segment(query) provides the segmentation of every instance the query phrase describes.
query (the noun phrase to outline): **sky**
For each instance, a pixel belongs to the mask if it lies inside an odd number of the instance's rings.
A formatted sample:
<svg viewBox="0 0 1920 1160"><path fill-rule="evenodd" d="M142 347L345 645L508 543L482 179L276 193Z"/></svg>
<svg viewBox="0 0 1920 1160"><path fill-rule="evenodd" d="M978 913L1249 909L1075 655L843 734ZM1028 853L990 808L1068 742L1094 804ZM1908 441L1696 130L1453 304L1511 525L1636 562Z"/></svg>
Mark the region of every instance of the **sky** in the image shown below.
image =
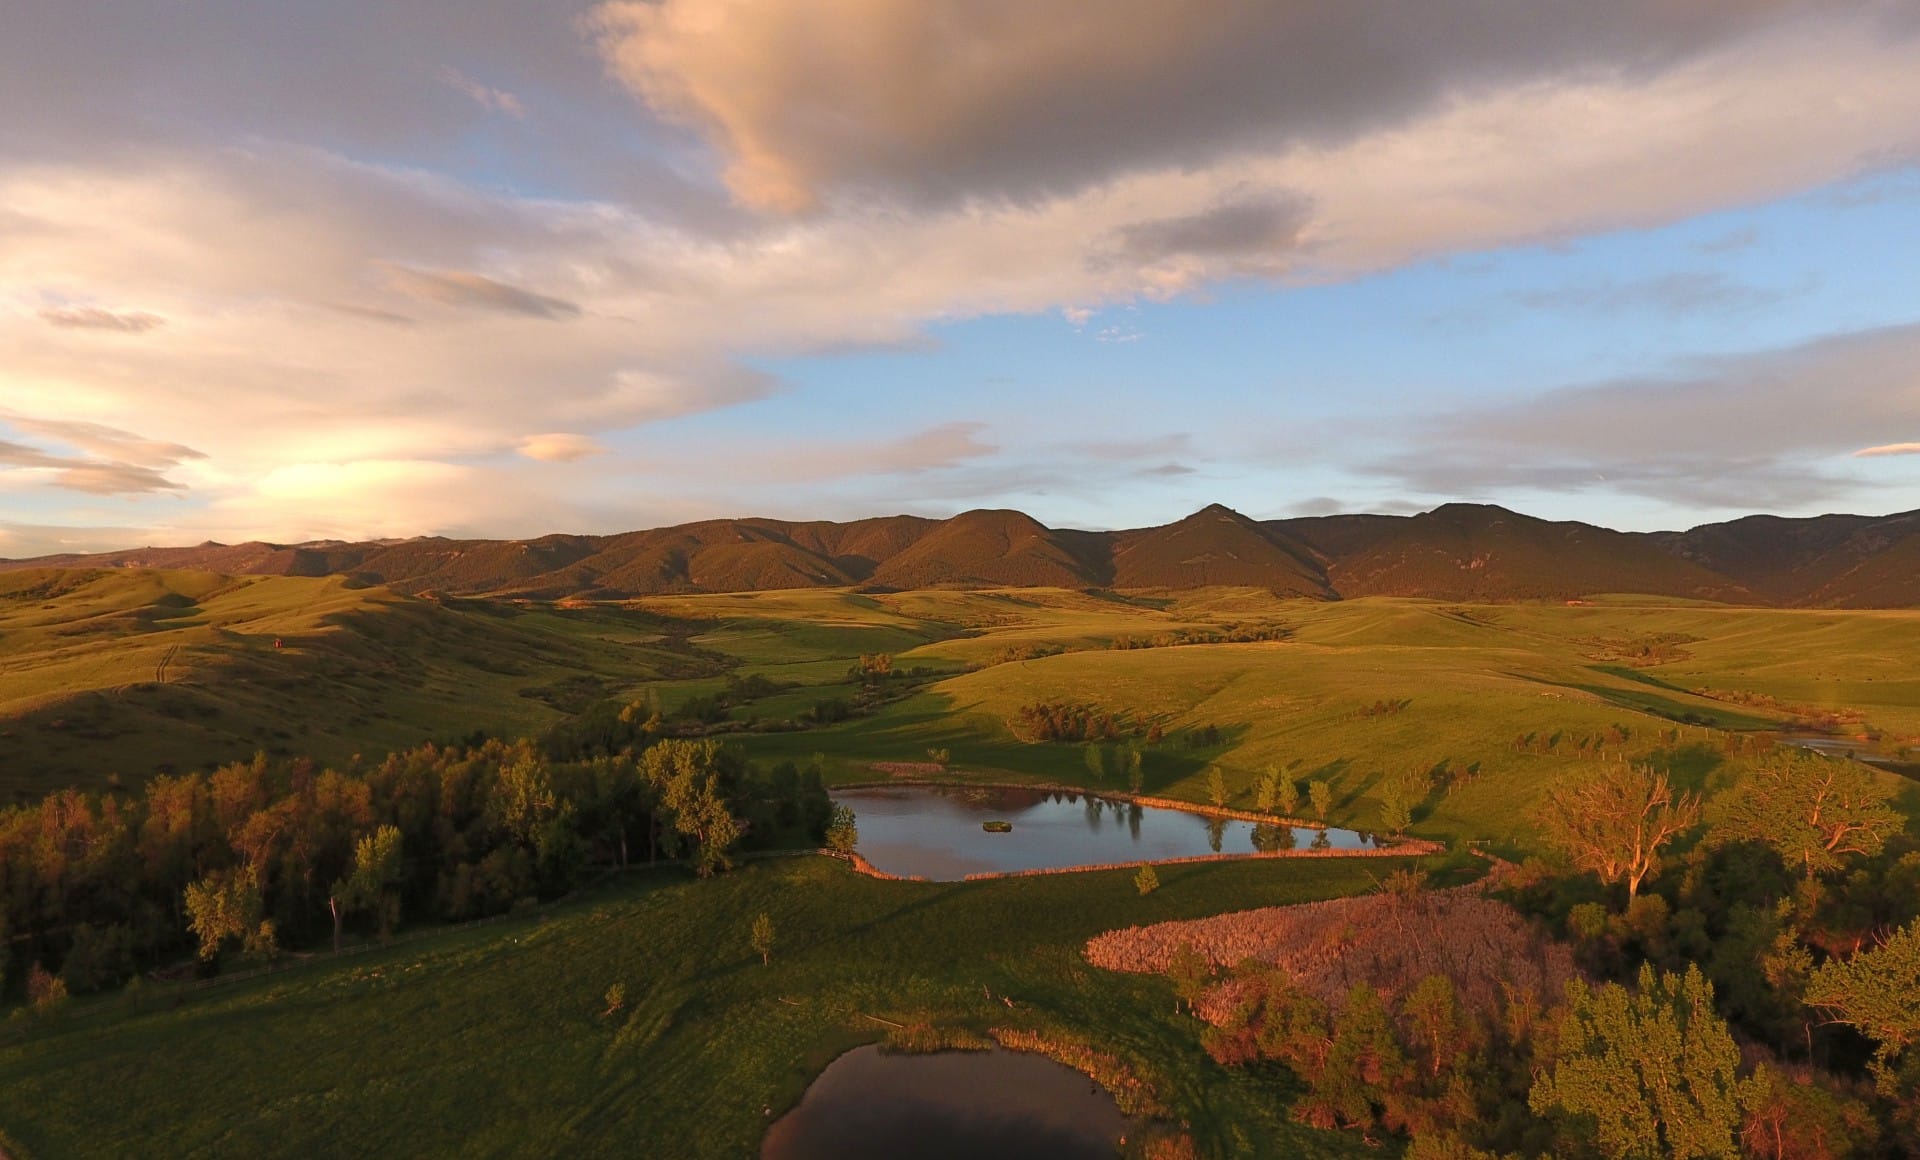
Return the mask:
<svg viewBox="0 0 1920 1160"><path fill-rule="evenodd" d="M0 558L159 544L619 531L724 515L835 519L1015 506L1056 527L1123 528L1164 523L1219 501L1257 518L1481 502L1627 529L1681 528L1746 514L1920 509L1920 0L697 0L13 0L0 25Z"/></svg>

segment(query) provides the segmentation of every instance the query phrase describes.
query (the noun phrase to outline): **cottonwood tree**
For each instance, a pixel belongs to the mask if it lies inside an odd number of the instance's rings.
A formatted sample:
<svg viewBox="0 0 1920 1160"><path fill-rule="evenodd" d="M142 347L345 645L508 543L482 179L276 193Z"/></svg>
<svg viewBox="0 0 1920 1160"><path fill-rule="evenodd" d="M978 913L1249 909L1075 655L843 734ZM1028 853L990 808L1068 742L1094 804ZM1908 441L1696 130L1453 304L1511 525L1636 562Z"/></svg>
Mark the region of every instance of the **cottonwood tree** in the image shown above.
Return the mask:
<svg viewBox="0 0 1920 1160"><path fill-rule="evenodd" d="M189 928L199 940L199 958L211 962L230 939L239 941L245 954L252 956L270 956L277 950L273 922L262 918L263 902L258 880L251 868L244 867L208 875L185 889L185 905L189 919Z"/></svg>
<svg viewBox="0 0 1920 1160"><path fill-rule="evenodd" d="M1333 791L1329 782L1322 780L1314 780L1309 783L1309 799L1313 812L1319 821L1326 822L1333 803Z"/></svg>
<svg viewBox="0 0 1920 1160"><path fill-rule="evenodd" d="M328 900L333 922L333 944L335 953L340 952L344 917L348 912L374 911L382 939L388 935L398 920L400 901L398 891L404 872L401 830L391 825L383 825L356 844L352 872L335 883Z"/></svg>
<svg viewBox="0 0 1920 1160"><path fill-rule="evenodd" d="M1401 771L1387 778L1382 789L1382 826L1390 833L1401 834L1412 824L1413 811L1427 796L1432 781L1424 771Z"/></svg>
<svg viewBox="0 0 1920 1160"><path fill-rule="evenodd" d="M1636 897L1641 884L1661 868L1661 849L1697 822L1700 809L1699 795L1675 793L1666 775L1647 767L1621 764L1607 767L1596 776L1551 792L1535 815L1548 841L1566 854L1579 869L1595 871L1604 881L1625 883L1630 900Z"/></svg>
<svg viewBox="0 0 1920 1160"><path fill-rule="evenodd" d="M1909 1099L1920 1093L1920 1050L1913 1050L1920 1042L1920 922L1916 922L1893 934L1877 947L1861 952L1846 961L1832 960L1814 969L1808 983L1806 1003L1827 1013L1832 1021L1851 1025L1878 1044L1873 1069L1878 1086L1891 1097L1904 1088Z"/></svg>
<svg viewBox="0 0 1920 1160"><path fill-rule="evenodd" d="M851 855L859 842L855 811L845 805L836 803L832 808L832 814L825 835L828 847L836 853L843 855Z"/></svg>
<svg viewBox="0 0 1920 1160"><path fill-rule="evenodd" d="M770 955L775 943L775 932L773 922L767 913L761 912L753 921L750 934L753 950L761 955L764 965L770 962Z"/></svg>
<svg viewBox="0 0 1920 1160"><path fill-rule="evenodd" d="M1683 976L1655 970L1643 965L1635 992L1612 982L1596 989L1577 979L1567 985L1567 1008L1559 1024L1552 1066L1534 1081L1528 1103L1535 1114L1575 1118L1608 1160L1646 1160L1738 1157L1735 1134L1740 1125L1745 1086L1737 1075L1740 1053L1726 1025L1713 1011L1713 988L1695 964Z"/></svg>
<svg viewBox="0 0 1920 1160"><path fill-rule="evenodd" d="M1717 843L1746 840L1762 842L1776 850L1788 866L1801 867L1807 879L1839 868L1848 855L1870 857L1882 851L1887 838L1903 829L1906 819L1890 805L1894 787L1876 771L1859 762L1802 752L1775 756L1752 769L1736 789L1715 803L1717 818L1708 840Z"/></svg>
<svg viewBox="0 0 1920 1160"><path fill-rule="evenodd" d="M730 850L744 832L729 803L729 792L741 773L737 761L714 740L697 741L669 739L648 748L642 760L641 775L659 790L663 810L676 835L692 845L691 856L697 873L704 877L731 866Z"/></svg>

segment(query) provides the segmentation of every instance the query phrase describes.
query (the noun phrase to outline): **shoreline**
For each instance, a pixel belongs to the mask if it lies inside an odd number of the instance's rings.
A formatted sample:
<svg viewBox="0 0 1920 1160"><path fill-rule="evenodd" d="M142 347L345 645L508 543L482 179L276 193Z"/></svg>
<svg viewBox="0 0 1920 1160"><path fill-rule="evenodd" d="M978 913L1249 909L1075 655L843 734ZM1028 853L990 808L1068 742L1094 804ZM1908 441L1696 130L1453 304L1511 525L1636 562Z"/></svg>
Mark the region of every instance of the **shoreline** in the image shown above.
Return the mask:
<svg viewBox="0 0 1920 1160"><path fill-rule="evenodd" d="M989 881L998 879L1215 862L1304 858L1423 857L1446 852L1446 845L1427 838L1378 838L1385 844L1371 848L1318 850L1301 846L1284 850L1205 854L1159 859L1141 859L1106 863L971 873L957 879L932 879L921 876L897 875L879 869L857 851L844 855L824 850L829 856L845 859L856 872L876 879L894 881ZM1181 812L1206 817L1317 830L1336 828L1327 824L1230 808L1215 808L1182 801L1121 791L1108 792L1052 783L983 782L917 777L865 782L849 782L829 787L829 791L897 787L1002 789L1071 794Z"/></svg>

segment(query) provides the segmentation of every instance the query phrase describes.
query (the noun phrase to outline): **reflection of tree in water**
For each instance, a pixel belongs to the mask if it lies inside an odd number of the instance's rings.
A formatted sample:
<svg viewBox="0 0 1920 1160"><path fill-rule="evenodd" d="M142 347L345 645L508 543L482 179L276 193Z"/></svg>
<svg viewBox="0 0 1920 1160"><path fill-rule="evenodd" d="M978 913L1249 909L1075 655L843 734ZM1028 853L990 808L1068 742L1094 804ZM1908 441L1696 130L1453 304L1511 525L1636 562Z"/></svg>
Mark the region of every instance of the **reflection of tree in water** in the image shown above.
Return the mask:
<svg viewBox="0 0 1920 1160"><path fill-rule="evenodd" d="M1206 823L1208 838L1208 844L1212 852L1217 853L1222 852L1223 838L1227 823L1227 819L1215 817L1209 817Z"/></svg>
<svg viewBox="0 0 1920 1160"><path fill-rule="evenodd" d="M1256 850L1263 853L1272 853L1295 848L1298 840L1292 827L1267 824L1259 824L1254 826L1252 833L1252 843Z"/></svg>
<svg viewBox="0 0 1920 1160"><path fill-rule="evenodd" d="M1090 796L1084 799L1083 808L1087 825L1090 831L1097 834L1102 829L1103 809L1103 802L1099 799Z"/></svg>
<svg viewBox="0 0 1920 1160"><path fill-rule="evenodd" d="M1138 842L1140 835L1140 829L1144 811L1138 803L1129 803L1127 813L1127 819L1130 836L1133 841Z"/></svg>
<svg viewBox="0 0 1920 1160"><path fill-rule="evenodd" d="M1330 832L1325 829L1319 829L1309 848L1314 850L1326 850L1331 848Z"/></svg>

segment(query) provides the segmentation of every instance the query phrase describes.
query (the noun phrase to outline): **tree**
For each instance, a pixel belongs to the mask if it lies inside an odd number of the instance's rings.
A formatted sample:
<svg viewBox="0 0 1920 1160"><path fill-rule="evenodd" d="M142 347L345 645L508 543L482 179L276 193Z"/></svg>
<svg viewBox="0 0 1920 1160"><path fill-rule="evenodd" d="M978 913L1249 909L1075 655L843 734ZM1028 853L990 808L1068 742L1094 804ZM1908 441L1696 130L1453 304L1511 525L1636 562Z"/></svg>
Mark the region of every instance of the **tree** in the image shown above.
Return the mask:
<svg viewBox="0 0 1920 1160"><path fill-rule="evenodd" d="M1388 833L1401 834L1411 825L1413 811L1426 797L1430 784L1426 772L1414 770L1401 772L1386 778L1382 790L1382 826Z"/></svg>
<svg viewBox="0 0 1920 1160"><path fill-rule="evenodd" d="M1840 868L1846 855L1870 857L1880 852L1887 838L1904 827L1905 819L1890 804L1894 789L1890 779L1860 762L1794 750L1771 757L1753 768L1735 790L1715 802L1717 818L1708 840L1715 843L1748 840L1761 842L1775 849L1787 865L1802 868L1807 878Z"/></svg>
<svg viewBox="0 0 1920 1160"><path fill-rule="evenodd" d="M1167 968L1167 974L1174 984L1177 999L1190 1013L1205 992L1211 977L1211 970L1207 959L1197 951L1191 941L1182 941L1173 953Z"/></svg>
<svg viewBox="0 0 1920 1160"><path fill-rule="evenodd" d="M1325 822L1329 815L1333 802L1333 791L1329 782L1322 780L1314 780L1309 783L1309 798L1313 812L1318 820Z"/></svg>
<svg viewBox="0 0 1920 1160"><path fill-rule="evenodd" d="M604 997L606 1005L605 1009L602 1013L602 1017L610 1015L620 1010L625 1006L626 998L626 989L623 982L614 982L607 990Z"/></svg>
<svg viewBox="0 0 1920 1160"><path fill-rule="evenodd" d="M1920 1051L1909 1050L1920 1044L1920 920L1892 934L1878 946L1844 961L1832 960L1814 969L1808 984L1806 1003L1825 1012L1832 1021L1851 1025L1877 1043L1873 1068L1877 1084L1891 1097L1899 1086L1914 1085L1910 1090L1920 1090Z"/></svg>
<svg viewBox="0 0 1920 1160"><path fill-rule="evenodd" d="M1256 810L1263 813L1270 813L1274 811L1281 774L1278 767L1270 765L1262 773L1257 783L1255 806Z"/></svg>
<svg viewBox="0 0 1920 1160"><path fill-rule="evenodd" d="M858 842L858 832L855 813L850 807L837 803L832 806L832 815L824 836L828 847L836 853L845 856L853 854Z"/></svg>
<svg viewBox="0 0 1920 1160"><path fill-rule="evenodd" d="M1144 787L1143 754L1137 743L1130 743L1127 752L1127 767L1129 792L1138 795Z"/></svg>
<svg viewBox="0 0 1920 1160"><path fill-rule="evenodd" d="M51 974L37 963L29 971L27 982L27 996L29 1007L36 1016L50 1018L56 1015L66 1006L69 996L67 984L61 977Z"/></svg>
<svg viewBox="0 0 1920 1160"><path fill-rule="evenodd" d="M773 922L767 913L762 912L754 919L751 929L751 943L753 950L761 955L764 965L770 962L770 956L775 940L775 934Z"/></svg>
<svg viewBox="0 0 1920 1160"><path fill-rule="evenodd" d="M1089 742L1083 748L1083 762L1090 779L1097 784L1105 781L1107 765L1103 748L1097 743Z"/></svg>
<svg viewBox="0 0 1920 1160"><path fill-rule="evenodd" d="M273 922L262 918L263 903L257 877L252 868L243 868L211 874L188 886L184 894L190 928L199 940L199 958L212 961L229 940L241 941L243 952L250 956L270 956L277 951Z"/></svg>
<svg viewBox="0 0 1920 1160"><path fill-rule="evenodd" d="M1276 786L1275 806L1279 814L1284 817L1290 817L1295 814L1299 807L1300 795L1298 783L1291 778L1283 775L1279 779Z"/></svg>
<svg viewBox="0 0 1920 1160"><path fill-rule="evenodd" d="M1209 768L1207 780L1209 799L1216 808L1225 808L1228 798L1228 789L1223 771L1217 764Z"/></svg>
<svg viewBox="0 0 1920 1160"><path fill-rule="evenodd" d="M1737 1076L1740 1054L1725 1023L1713 1011L1713 989L1696 965L1690 965L1683 977L1642 966L1636 993L1612 982L1596 990L1577 979L1570 983L1551 1068L1537 1076L1528 1097L1534 1113L1574 1118L1581 1124L1578 1135L1595 1143L1609 1160L1645 1160L1738 1157L1735 1134L1739 1128L1745 1085Z"/></svg>
<svg viewBox="0 0 1920 1160"><path fill-rule="evenodd" d="M355 845L352 873L334 884L328 900L333 920L333 942L335 953L340 952L343 919L346 913L367 910L374 911L382 939L389 934L399 918L399 896L397 890L403 876L402 832L392 825L382 825Z"/></svg>
<svg viewBox="0 0 1920 1160"><path fill-rule="evenodd" d="M1142 865L1133 880L1137 890L1143 896L1149 895L1159 888L1160 882L1157 873L1151 865Z"/></svg>
<svg viewBox="0 0 1920 1160"><path fill-rule="evenodd" d="M738 760L723 750L718 741L667 739L649 748L642 759L642 776L659 790L663 809L676 835L692 845L691 856L697 873L704 877L731 866L730 850L744 832L729 803L730 790L741 775Z"/></svg>
<svg viewBox="0 0 1920 1160"><path fill-rule="evenodd" d="M1625 883L1630 900L1636 896L1643 881L1660 870L1660 849L1697 822L1700 803L1697 795L1675 794L1666 775L1648 767L1619 764L1606 767L1597 776L1551 792L1535 815L1548 841L1566 854L1579 869L1597 872L1604 881Z"/></svg>

